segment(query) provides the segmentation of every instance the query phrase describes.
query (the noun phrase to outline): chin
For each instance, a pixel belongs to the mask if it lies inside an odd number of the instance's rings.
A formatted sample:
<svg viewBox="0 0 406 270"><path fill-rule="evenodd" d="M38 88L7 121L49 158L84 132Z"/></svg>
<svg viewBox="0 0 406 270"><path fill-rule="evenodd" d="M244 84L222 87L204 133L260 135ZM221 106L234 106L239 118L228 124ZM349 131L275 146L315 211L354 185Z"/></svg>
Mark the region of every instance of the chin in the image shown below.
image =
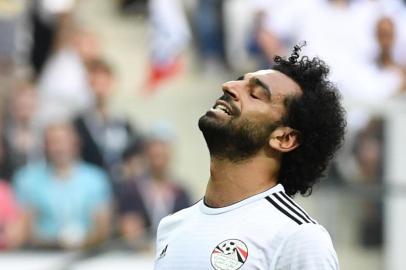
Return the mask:
<svg viewBox="0 0 406 270"><path fill-rule="evenodd" d="M224 119L220 117L211 111L208 111L205 115L201 116L198 122L199 129L203 132L204 132L209 129L209 130L214 129L218 129L226 125L229 122Z"/></svg>
<svg viewBox="0 0 406 270"><path fill-rule="evenodd" d="M199 118L198 122L198 126L201 131L204 132L205 129L207 124L212 121L213 115L212 117L208 111L207 113Z"/></svg>

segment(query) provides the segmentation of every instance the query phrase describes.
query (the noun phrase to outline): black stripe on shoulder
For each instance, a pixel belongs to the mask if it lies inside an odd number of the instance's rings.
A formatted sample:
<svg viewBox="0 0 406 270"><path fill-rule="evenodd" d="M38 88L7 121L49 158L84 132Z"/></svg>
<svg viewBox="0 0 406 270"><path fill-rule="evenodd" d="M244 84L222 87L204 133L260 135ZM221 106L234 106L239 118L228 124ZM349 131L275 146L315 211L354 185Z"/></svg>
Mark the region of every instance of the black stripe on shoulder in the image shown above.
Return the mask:
<svg viewBox="0 0 406 270"><path fill-rule="evenodd" d="M284 209L270 197L268 196L264 198L269 202L276 208L281 212L298 224L300 225L304 223L303 222L299 220Z"/></svg>
<svg viewBox="0 0 406 270"><path fill-rule="evenodd" d="M314 224L316 224L316 223L302 208L288 196L282 191L280 191L279 194L280 194L285 198L287 202L291 202L289 203L298 210L309 220Z"/></svg>
<svg viewBox="0 0 406 270"><path fill-rule="evenodd" d="M301 218L305 223L310 223L311 221L304 216L294 208L289 204L291 203L286 202L286 200L281 197L276 193L273 193L272 196L273 196L281 203L287 208L291 211L297 216Z"/></svg>

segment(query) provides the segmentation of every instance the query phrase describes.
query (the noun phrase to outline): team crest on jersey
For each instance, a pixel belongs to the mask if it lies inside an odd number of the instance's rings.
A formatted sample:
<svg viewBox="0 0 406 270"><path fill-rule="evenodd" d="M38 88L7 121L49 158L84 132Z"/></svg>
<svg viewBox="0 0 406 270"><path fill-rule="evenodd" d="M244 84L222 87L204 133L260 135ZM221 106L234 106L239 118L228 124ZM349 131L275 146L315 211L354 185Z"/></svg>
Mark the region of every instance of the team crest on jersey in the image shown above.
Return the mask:
<svg viewBox="0 0 406 270"><path fill-rule="evenodd" d="M236 239L229 239L222 242L216 246L211 255L211 264L215 270L235 270L239 269L243 266L246 261L248 257L248 249L245 243L240 240Z"/></svg>

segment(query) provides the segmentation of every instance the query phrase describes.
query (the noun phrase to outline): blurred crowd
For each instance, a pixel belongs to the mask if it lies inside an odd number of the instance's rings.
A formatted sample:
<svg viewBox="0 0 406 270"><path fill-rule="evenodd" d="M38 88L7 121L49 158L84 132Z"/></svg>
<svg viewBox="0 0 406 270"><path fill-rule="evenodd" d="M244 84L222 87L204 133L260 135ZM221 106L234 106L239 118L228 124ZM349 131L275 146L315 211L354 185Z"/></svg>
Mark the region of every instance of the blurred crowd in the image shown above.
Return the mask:
<svg viewBox="0 0 406 270"><path fill-rule="evenodd" d="M76 16L79 0L0 0L0 99L1 111L0 132L0 249L25 248L57 248L66 249L89 248L117 239L130 248L136 248L153 239L160 218L190 205L190 197L171 170L172 148L176 135L170 123L162 122L151 125L150 130L141 130L128 119L117 116L109 110L109 102L116 89L117 74L114 68L105 57L96 33L80 22ZM179 38L171 36L181 32L168 29L171 24L166 23L167 36L158 40L177 41L174 46L166 45L164 53L154 47L155 54L169 56L171 47L179 50L180 41L187 43L189 27L196 46L196 55L202 76L217 75L222 72L239 73L272 66L274 55L288 55L292 47L303 40L307 41L306 54L320 56L332 67L332 79L339 85L347 108L349 125L347 142L330 170L334 184L350 183L380 185L383 175L383 121L376 110L385 100L404 95L406 88L406 0L231 0L227 1L215 0L174 1L183 9L175 11L176 25L184 35ZM365 234L360 241L365 245L381 245L382 202L367 198L363 204L365 210L360 225ZM156 5L169 4L164 0L121 0L116 3L121 15L143 14L153 19ZM173 62L158 61L156 65L165 64L151 75L155 79L172 73L167 70L177 65L176 55Z"/></svg>
<svg viewBox="0 0 406 270"><path fill-rule="evenodd" d="M9 1L1 0L0 5L0 33L1 89L0 192L0 249L26 248L61 249L87 249L101 246L107 242L118 241L128 248L146 248L153 238L161 218L190 205L190 198L171 171L172 148L176 135L170 123L160 122L151 125L149 130L139 130L128 118L116 116L109 108L109 102L116 89L116 71L103 54L97 35L80 22L75 16L79 1L67 0Z"/></svg>

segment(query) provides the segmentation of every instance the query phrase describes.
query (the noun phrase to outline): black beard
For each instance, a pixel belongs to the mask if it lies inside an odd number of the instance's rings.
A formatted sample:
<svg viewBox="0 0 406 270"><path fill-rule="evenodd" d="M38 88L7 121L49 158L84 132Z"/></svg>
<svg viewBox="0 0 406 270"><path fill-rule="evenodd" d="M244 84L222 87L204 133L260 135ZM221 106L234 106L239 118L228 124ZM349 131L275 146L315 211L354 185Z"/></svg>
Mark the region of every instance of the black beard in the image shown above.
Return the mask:
<svg viewBox="0 0 406 270"><path fill-rule="evenodd" d="M230 160L232 162L240 162L249 159L259 152L268 142L269 137L272 132L277 126L273 124L256 122L248 119L241 118L241 116L235 117L226 122L220 121L214 116L210 116L210 111L209 113L201 117L198 122L199 128L202 132L207 144L211 158Z"/></svg>

